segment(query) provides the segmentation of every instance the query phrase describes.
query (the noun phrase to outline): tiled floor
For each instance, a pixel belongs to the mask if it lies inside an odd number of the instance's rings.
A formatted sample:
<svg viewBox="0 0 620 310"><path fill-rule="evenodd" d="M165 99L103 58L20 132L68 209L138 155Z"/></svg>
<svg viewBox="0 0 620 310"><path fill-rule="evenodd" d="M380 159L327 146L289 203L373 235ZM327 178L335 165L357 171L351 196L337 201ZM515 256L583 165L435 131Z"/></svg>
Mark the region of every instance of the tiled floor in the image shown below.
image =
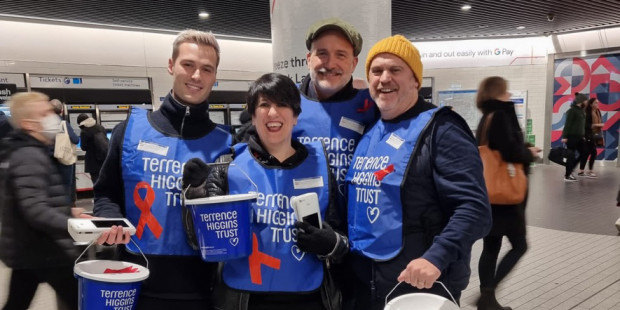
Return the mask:
<svg viewBox="0 0 620 310"><path fill-rule="evenodd" d="M568 183L563 182L563 167L555 165L537 165L533 170L530 180L530 196L527 212L529 249L514 271L504 281L498 291L498 298L502 304L510 306L514 309L567 310L580 310L591 309L602 310L620 309L620 234L614 225L615 221L620 218L620 208L615 206L615 200L620 183L620 169L615 167L596 167L599 178L595 179L580 178L578 182ZM461 298L462 309L475 310L474 302L478 295L478 285L477 264L481 249L481 241L474 245L471 264L472 272L470 283ZM48 285L41 285L30 309L37 310L56 310L54 293ZM4 304L10 270L0 264L0 305ZM80 202L88 207L90 200Z"/></svg>

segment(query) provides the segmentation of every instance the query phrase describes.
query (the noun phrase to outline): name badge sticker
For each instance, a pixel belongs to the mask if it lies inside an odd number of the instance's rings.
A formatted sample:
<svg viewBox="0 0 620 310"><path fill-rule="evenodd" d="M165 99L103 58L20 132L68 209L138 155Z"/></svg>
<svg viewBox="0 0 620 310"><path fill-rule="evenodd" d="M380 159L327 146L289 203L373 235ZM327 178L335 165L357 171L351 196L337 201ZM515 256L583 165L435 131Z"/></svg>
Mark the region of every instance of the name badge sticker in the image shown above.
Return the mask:
<svg viewBox="0 0 620 310"><path fill-rule="evenodd" d="M387 139L386 143L396 149L399 149L402 145L404 143L404 139L392 133L388 139Z"/></svg>
<svg viewBox="0 0 620 310"><path fill-rule="evenodd" d="M342 127L352 130L360 134L364 133L365 126L362 124L354 120L345 117L341 117L340 121L339 126Z"/></svg>
<svg viewBox="0 0 620 310"><path fill-rule="evenodd" d="M152 142L148 142L144 141L141 140L138 145L137 150L155 154L163 156L167 156L167 155L169 148L168 146L163 146Z"/></svg>
<svg viewBox="0 0 620 310"><path fill-rule="evenodd" d="M324 177L321 176L317 177L308 178L300 179L293 179L294 190L295 189L304 189L315 188L319 188L323 187L323 178Z"/></svg>

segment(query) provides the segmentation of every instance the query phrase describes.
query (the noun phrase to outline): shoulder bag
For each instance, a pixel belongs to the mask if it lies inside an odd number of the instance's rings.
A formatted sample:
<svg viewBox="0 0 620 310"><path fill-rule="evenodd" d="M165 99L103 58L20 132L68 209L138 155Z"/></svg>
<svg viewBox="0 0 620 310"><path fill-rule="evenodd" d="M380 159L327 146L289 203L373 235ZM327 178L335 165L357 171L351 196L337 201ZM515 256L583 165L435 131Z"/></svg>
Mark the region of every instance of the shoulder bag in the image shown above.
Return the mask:
<svg viewBox="0 0 620 310"><path fill-rule="evenodd" d="M66 165L71 165L75 163L77 159L76 145L72 144L69 137L67 128L66 121L62 121L61 124L63 132L56 134L54 148L54 156L61 164Z"/></svg>
<svg viewBox="0 0 620 310"><path fill-rule="evenodd" d="M494 113L490 113L487 117L482 129L481 143L479 150L483 165L484 171L484 176L490 203L496 205L513 205L523 202L525 198L527 187L527 178L521 163L510 163L503 160L499 151L488 148L488 136L487 131Z"/></svg>

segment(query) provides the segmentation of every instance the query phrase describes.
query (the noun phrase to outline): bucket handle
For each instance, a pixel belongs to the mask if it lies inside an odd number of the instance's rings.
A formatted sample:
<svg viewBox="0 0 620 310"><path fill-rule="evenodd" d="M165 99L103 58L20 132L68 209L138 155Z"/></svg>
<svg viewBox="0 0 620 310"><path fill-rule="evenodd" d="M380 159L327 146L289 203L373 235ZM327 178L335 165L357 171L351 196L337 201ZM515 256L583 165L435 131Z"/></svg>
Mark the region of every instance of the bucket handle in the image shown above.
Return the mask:
<svg viewBox="0 0 620 310"><path fill-rule="evenodd" d="M90 243L78 257L75 261L74 264L74 265L78 265L77 264L80 259L86 252L96 241L96 239L90 242ZM131 238L130 239L134 244L141 254L146 262L146 268L148 269L149 264L148 260L144 254L141 249L135 241Z"/></svg>
<svg viewBox="0 0 620 310"><path fill-rule="evenodd" d="M454 303L458 306L458 304L451 293L441 281L436 281L433 283L439 283L445 290L449 295ZM387 305L389 296L392 294L401 283L404 283L404 281L400 281L402 282L397 283L387 295L386 294L385 301L385 305Z"/></svg>
<svg viewBox="0 0 620 310"><path fill-rule="evenodd" d="M217 166L226 165L233 166L237 167L239 171L241 171L252 185L254 186L255 192L256 193L258 193L258 187L244 170L239 167L235 164L230 162L221 162L219 163L206 163L206 165L210 167L213 166ZM182 207L186 208L185 200L185 196L188 189L193 186L190 184L182 191L181 200Z"/></svg>

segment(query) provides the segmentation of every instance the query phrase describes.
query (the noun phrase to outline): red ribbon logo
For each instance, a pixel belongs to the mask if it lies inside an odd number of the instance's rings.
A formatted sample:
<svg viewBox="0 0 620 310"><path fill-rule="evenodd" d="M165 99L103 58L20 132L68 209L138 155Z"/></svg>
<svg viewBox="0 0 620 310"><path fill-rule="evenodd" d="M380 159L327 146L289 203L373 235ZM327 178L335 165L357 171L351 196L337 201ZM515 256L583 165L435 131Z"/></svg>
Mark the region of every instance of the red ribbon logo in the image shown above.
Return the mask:
<svg viewBox="0 0 620 310"><path fill-rule="evenodd" d="M356 111L359 113L363 113L369 110L372 105L372 102L368 102L370 101L367 99L365 99L363 107L357 109Z"/></svg>
<svg viewBox="0 0 620 310"><path fill-rule="evenodd" d="M382 181L384 177L393 172L394 170L394 164L391 164L385 168L374 172L374 174L376 178L378 181Z"/></svg>
<svg viewBox="0 0 620 310"><path fill-rule="evenodd" d="M158 239L163 231L163 229L154 216L151 212L151 207L154 201L155 197L155 193L151 186L146 182L142 181L137 184L134 190L133 197L135 205L139 208L141 212L138 224L136 228L136 235L140 240L145 227L147 224L154 235ZM146 194L144 199L140 198L139 191L141 189L146 189Z"/></svg>
<svg viewBox="0 0 620 310"><path fill-rule="evenodd" d="M270 256L258 250L258 242L257 238L256 233L253 233L253 238L252 253L249 257L249 264L251 281L253 284L262 285L261 265L265 265L271 268L278 270L280 269L280 259Z"/></svg>

